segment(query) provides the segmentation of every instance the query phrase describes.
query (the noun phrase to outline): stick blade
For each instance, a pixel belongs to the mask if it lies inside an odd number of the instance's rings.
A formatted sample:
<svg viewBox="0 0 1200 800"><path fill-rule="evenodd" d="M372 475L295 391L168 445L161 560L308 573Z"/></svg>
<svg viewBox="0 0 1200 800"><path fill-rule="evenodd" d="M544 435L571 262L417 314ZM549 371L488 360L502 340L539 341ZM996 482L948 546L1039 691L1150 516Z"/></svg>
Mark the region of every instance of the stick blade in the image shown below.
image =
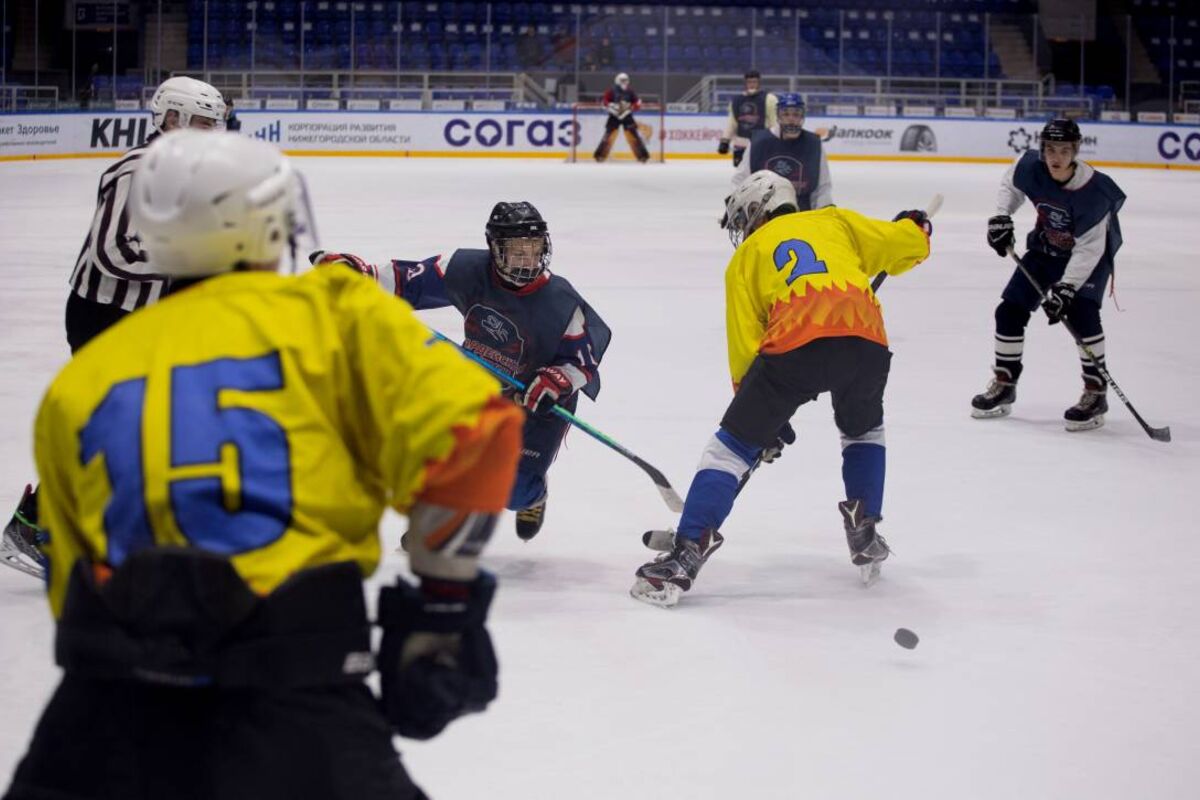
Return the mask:
<svg viewBox="0 0 1200 800"><path fill-rule="evenodd" d="M1169 426L1165 427L1159 428L1149 428L1148 433L1153 440L1163 442L1171 442L1171 434Z"/></svg>
<svg viewBox="0 0 1200 800"><path fill-rule="evenodd" d="M667 485L656 485L663 499L670 510L675 513L682 513L684 506L683 500L669 484Z"/></svg>

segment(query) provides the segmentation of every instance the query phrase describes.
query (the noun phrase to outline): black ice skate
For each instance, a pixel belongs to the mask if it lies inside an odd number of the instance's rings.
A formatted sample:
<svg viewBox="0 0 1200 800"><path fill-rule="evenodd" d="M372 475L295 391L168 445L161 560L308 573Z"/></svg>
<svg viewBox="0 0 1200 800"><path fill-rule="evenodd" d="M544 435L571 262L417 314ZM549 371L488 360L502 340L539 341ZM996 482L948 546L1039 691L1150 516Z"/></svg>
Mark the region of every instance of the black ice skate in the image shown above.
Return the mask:
<svg viewBox="0 0 1200 800"><path fill-rule="evenodd" d="M0 536L0 562L17 570L37 578L44 578L46 561L38 547L47 541L45 532L37 526L36 495L31 486L27 485L21 500L12 518Z"/></svg>
<svg viewBox="0 0 1200 800"><path fill-rule="evenodd" d="M545 494L540 501L535 505L516 511L516 530L518 537L524 541L529 541L537 535L543 524L547 500Z"/></svg>
<svg viewBox="0 0 1200 800"><path fill-rule="evenodd" d="M841 502L838 507L844 519L844 525L852 562L860 568L860 576L864 585L870 586L879 578L881 562L887 559L891 552L885 540L874 528L879 519L865 516L863 501L855 499Z"/></svg>
<svg viewBox="0 0 1200 800"><path fill-rule="evenodd" d="M683 593L690 589L701 568L714 551L723 544L723 538L717 530L707 529L698 541L680 536L675 539L674 547L668 552L663 553L637 570L635 583L630 591L631 596L640 601L666 608L674 607Z"/></svg>
<svg viewBox="0 0 1200 800"><path fill-rule="evenodd" d="M996 370L993 378L984 392L973 397L972 402L972 417L981 419L1007 416L1010 412L1012 403L1016 401L1016 383L1009 378L1006 373Z"/></svg>
<svg viewBox="0 0 1200 800"><path fill-rule="evenodd" d="M1098 428L1103 425L1108 407L1104 384L1086 378L1084 391L1078 403L1064 412L1065 427L1068 432L1078 432Z"/></svg>

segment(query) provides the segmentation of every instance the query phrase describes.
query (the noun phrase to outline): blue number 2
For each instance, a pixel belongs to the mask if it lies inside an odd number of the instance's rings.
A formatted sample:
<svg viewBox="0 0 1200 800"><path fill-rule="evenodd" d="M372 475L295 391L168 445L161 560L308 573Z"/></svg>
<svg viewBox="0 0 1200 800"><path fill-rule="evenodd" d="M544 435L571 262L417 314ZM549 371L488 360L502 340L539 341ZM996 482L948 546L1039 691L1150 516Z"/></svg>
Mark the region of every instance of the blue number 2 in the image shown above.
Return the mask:
<svg viewBox="0 0 1200 800"><path fill-rule="evenodd" d="M826 273L828 272L825 262L818 259L812 247L808 242L797 239L790 239L782 242L775 248L773 258L778 271L791 267L791 271L786 280L789 286L798 278L804 275Z"/></svg>
<svg viewBox="0 0 1200 800"><path fill-rule="evenodd" d="M190 542L210 552L231 555L263 547L281 537L291 523L292 495L289 447L285 430L264 412L220 402L222 391L250 392L273 391L284 387L278 352L251 359L221 359L196 365L175 367L171 373L170 446L172 470L185 469L192 474L168 481L169 498L179 529ZM103 452L113 494L104 513L110 564L119 565L129 554L153 542L145 499L141 427L147 379L140 378L113 385L81 432L81 461L86 464ZM222 450L229 444L236 451L237 491L228 509L222 477Z"/></svg>

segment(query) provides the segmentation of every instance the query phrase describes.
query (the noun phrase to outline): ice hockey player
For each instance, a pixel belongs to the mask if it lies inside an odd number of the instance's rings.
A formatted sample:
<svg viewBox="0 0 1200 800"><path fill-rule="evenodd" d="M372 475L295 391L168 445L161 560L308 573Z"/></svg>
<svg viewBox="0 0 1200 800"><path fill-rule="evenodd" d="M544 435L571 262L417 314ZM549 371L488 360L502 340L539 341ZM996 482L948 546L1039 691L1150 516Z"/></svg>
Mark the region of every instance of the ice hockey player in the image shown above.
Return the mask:
<svg viewBox="0 0 1200 800"><path fill-rule="evenodd" d="M776 95L761 91L761 76L759 71L751 70L744 74L745 92L730 101L728 122L726 133L720 140L718 146L718 153L724 155L730 153L730 147L732 142L732 163L735 168L739 166L752 137L758 131L776 127Z"/></svg>
<svg viewBox="0 0 1200 800"><path fill-rule="evenodd" d="M521 463L508 507L516 511L516 532L524 540L532 539L542 528L548 497L547 473L567 432L568 422L551 412L555 403L574 413L581 391L595 401L600 388L599 364L612 337L607 325L566 279L549 271L552 248L547 222L530 202L501 202L494 205L485 228L487 249L457 249L443 266L441 255L418 261L395 260L379 268L354 255L337 253L314 254L318 264L344 263L378 280L381 286L420 310L454 306L464 315L464 348L526 384L526 392L514 398L527 410Z"/></svg>
<svg viewBox="0 0 1200 800"><path fill-rule="evenodd" d="M891 357L879 303L870 287L870 278L882 271L896 276L927 258L932 227L923 211L904 211L891 222L871 219L848 209L829 208L799 214L793 184L771 170L756 172L732 194L728 204L729 232L736 249L726 271L727 341L734 396L715 435L708 441L686 499L673 549L639 568L630 594L646 603L671 607L691 588L701 567L724 540L719 529L731 510L740 483L759 462L771 463L796 438L789 421L798 407L829 391L836 424L842 436L842 471L847 499L839 504L852 562L859 567L865 582L872 582L890 551L875 527L882 517L885 465L883 399Z"/></svg>
<svg viewBox="0 0 1200 800"><path fill-rule="evenodd" d="M319 270L297 277L277 274L297 204L290 165L272 145L232 134L183 132L152 143L135 175L128 211L159 274L172 278L171 296L97 337L60 372L42 402L34 427L43 519L49 533L49 604L57 621L56 656L64 674L13 777L7 798L174 798L178 800L336 798L415 800L426 797L409 778L392 744L393 733L428 739L461 713L481 710L496 693L496 660L484 622L496 581L476 564L510 489L519 455L521 414L500 396L497 382L445 343L433 343L409 309L349 270ZM408 515L411 562L419 587L400 579L379 596L382 649L374 658L362 584L381 559L378 526L385 505ZM378 662L382 704L363 682Z"/></svg>
<svg viewBox="0 0 1200 800"><path fill-rule="evenodd" d="M71 278L72 289L66 305L66 335L73 354L98 334L131 312L156 300L162 294L166 281L147 260L137 232L131 228L126 206L132 173L149 144L163 133L186 128L210 130L222 126L226 109L220 94L209 84L187 77L173 77L160 84L150 103L154 130L145 143L132 148L102 174L97 195L97 208ZM38 528L37 493L28 485L13 517L0 537L0 562L25 572L39 576L42 570L41 557L35 545L42 538Z"/></svg>
<svg viewBox="0 0 1200 800"><path fill-rule="evenodd" d="M832 185L828 164L820 137L803 128L806 114L806 103L798 93L780 93L777 98L778 136L771 130L758 130L752 138L745 157L732 179L732 186L736 189L753 173L763 170L770 170L789 180L793 185L801 211L823 208L833 204Z"/></svg>
<svg viewBox="0 0 1200 800"><path fill-rule="evenodd" d="M630 86L629 76L625 73L621 73L616 76L614 84L604 93L602 102L608 113L603 136L593 156L597 162L604 162L609 156L619 128L623 128L631 150L639 162L644 163L649 160L650 155L638 132L637 125L633 113L641 108L642 103L638 96Z"/></svg>
<svg viewBox="0 0 1200 800"><path fill-rule="evenodd" d="M1106 342L1099 314L1104 293L1114 268L1114 257L1123 242L1117 216L1126 197L1112 179L1078 158L1082 135L1075 121L1057 118L1042 127L1039 150L1026 152L1015 161L1002 178L996 215L988 220L987 243L1004 258L1015 243L1012 215L1028 196L1036 211L1036 224L1027 237L1023 261L1048 296L1042 305L1051 325L1065 319L1103 365ZM972 416L980 419L1009 415L1021 374L1025 329L1040 300L1037 290L1018 269L1014 269L995 311L995 375L986 390L972 399ZM1081 348L1083 392L1079 402L1064 412L1066 431L1082 431L1101 427L1108 409L1105 379Z"/></svg>

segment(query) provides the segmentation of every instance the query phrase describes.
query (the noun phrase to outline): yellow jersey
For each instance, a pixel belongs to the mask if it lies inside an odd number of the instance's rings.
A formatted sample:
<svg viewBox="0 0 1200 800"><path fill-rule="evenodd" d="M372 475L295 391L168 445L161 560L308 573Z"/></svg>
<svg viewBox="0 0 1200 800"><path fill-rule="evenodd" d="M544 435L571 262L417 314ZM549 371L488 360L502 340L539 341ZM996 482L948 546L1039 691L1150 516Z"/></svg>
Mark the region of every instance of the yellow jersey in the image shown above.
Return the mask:
<svg viewBox="0 0 1200 800"><path fill-rule="evenodd" d="M787 353L821 337L853 336L888 345L880 306L870 286L870 279L879 273L899 274L912 268L929 256L929 241L924 231L911 220L888 222L869 218L851 210L829 207L820 210L782 215L761 226L737 248L725 274L727 342L731 376L736 387L758 353Z"/></svg>
<svg viewBox="0 0 1200 800"><path fill-rule="evenodd" d="M379 291L375 283L348 270L325 269L294 277L256 271L210 278L129 316L85 346L54 380L41 403L35 426L35 455L40 476L39 517L48 531L48 588L52 612L60 615L72 566L80 557L103 569L118 566L132 552L154 545L191 546L226 556L252 589L265 595L298 570L333 562L354 560L368 576L381 558L377 527L385 504L405 513L418 498L440 493L439 501L472 511L498 511L505 505L519 453L521 411L498 399L499 384L448 344L434 342L406 303ZM483 474L501 474L500 485L466 489L472 462L486 459Z"/></svg>

